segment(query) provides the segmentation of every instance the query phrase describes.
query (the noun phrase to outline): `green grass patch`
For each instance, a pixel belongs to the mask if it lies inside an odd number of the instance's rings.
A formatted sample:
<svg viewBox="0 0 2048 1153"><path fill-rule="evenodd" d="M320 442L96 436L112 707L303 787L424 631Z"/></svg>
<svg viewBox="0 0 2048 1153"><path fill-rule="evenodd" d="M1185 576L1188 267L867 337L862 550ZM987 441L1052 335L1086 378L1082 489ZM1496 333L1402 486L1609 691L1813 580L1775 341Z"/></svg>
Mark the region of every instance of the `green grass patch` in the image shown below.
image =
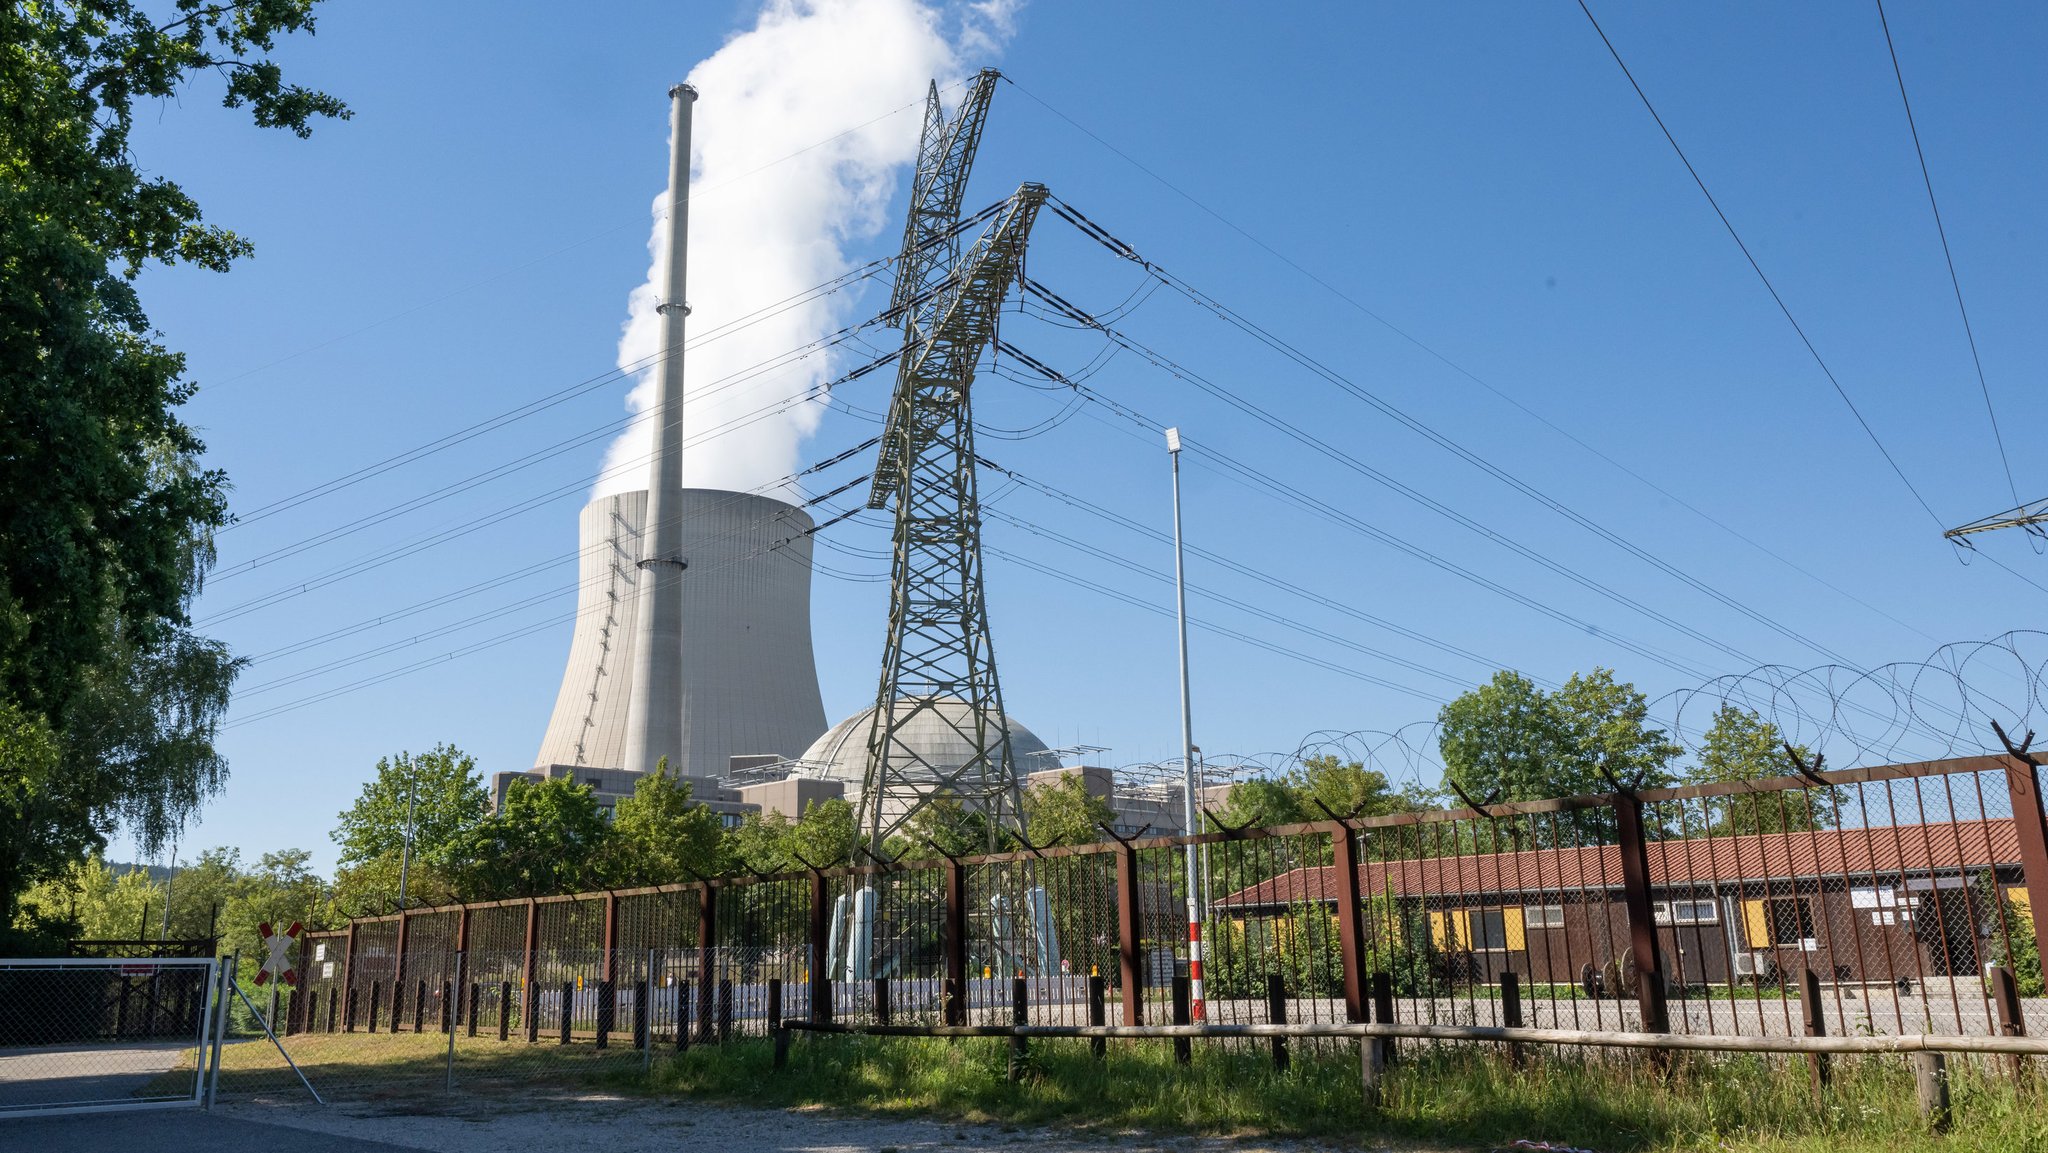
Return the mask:
<svg viewBox="0 0 2048 1153"><path fill-rule="evenodd" d="M1521 1138L1589 1147L1605 1153L1709 1150L1766 1153L1899 1152L1932 1141L1916 1109L1911 1072L1903 1060L1875 1058L1839 1063L1824 1105L1815 1105L1804 1062L1683 1057L1662 1073L1644 1061L1565 1055L1534 1058L1517 1070L1492 1053L1412 1045L1391 1075L1384 1105L1368 1113L1363 1104L1354 1054L1297 1054L1292 1071L1276 1075L1263 1049L1198 1044L1191 1066L1177 1066L1166 1043L1113 1044L1105 1061L1093 1059L1085 1042L1034 1041L1022 1082L1007 1079L1007 1042L810 1036L795 1041L786 1070L774 1071L770 1045L750 1040L657 1062L651 1089L768 1106L822 1105L863 1112L1101 1130L1408 1140L1456 1148L1487 1149ZM2002 1070L1957 1060L1951 1067L1956 1130L1941 1142L1944 1149L2005 1153L2048 1148L2048 1118L2016 1090Z"/></svg>

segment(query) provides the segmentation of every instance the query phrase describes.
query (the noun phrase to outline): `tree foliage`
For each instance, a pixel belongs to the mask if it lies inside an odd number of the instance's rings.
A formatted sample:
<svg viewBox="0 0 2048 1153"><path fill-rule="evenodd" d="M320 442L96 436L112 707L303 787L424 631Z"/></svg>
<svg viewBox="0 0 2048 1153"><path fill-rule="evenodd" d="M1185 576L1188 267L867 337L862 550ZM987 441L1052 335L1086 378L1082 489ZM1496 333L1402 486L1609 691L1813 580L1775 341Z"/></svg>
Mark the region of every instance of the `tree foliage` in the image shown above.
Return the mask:
<svg viewBox="0 0 2048 1153"><path fill-rule="evenodd" d="M312 30L314 0L174 0L154 14L133 0L54 3L0 2L0 451L0 924L8 924L22 888L99 848L114 828L125 825L145 852L154 852L224 780L225 768L211 741L239 665L223 647L192 632L187 610L212 559L211 532L226 522L225 477L198 464L202 443L174 412L194 392L181 356L158 342L133 287L145 265L184 261L220 271L251 250L247 240L203 222L198 204L171 179L144 174L129 149L136 102L172 103L202 76L222 81L225 105L247 110L256 124L306 134L316 118L348 115L338 99L288 83L269 54L279 36Z"/></svg>
<svg viewBox="0 0 2048 1153"><path fill-rule="evenodd" d="M1779 728L1751 711L1724 703L1716 712L1689 777L1696 783L1750 781L1794 775L1797 771ZM1709 801L1709 831L1722 835L1800 832L1835 826L1839 808L1835 790L1814 788L1731 795ZM1798 748L1800 757L1812 760L1805 749Z"/></svg>
<svg viewBox="0 0 2048 1153"><path fill-rule="evenodd" d="M611 829L600 810L592 789L567 777L551 777L538 783L523 777L513 779L497 812L467 828L448 852L463 900L486 900L569 892L601 887L604 879L605 848Z"/></svg>
<svg viewBox="0 0 2048 1153"><path fill-rule="evenodd" d="M1116 815L1107 801L1091 792L1081 773L1066 773L1032 786L1025 791L1022 804L1028 838L1039 847L1090 843L1103 838L1102 827L1113 823Z"/></svg>
<svg viewBox="0 0 2048 1153"><path fill-rule="evenodd" d="M609 883L617 887L678 883L718 874L726 863L725 831L719 816L693 799L690 781L667 774L665 757L657 771L637 780L634 793L616 804L609 840L606 869Z"/></svg>

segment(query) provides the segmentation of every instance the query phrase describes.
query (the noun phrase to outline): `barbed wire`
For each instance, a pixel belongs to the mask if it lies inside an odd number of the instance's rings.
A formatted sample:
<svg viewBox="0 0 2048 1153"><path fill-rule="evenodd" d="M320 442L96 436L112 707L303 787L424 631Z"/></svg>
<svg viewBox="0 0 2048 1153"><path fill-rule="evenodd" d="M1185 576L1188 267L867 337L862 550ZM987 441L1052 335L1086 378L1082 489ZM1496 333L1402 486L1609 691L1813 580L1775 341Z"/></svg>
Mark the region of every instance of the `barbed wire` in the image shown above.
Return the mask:
<svg viewBox="0 0 2048 1153"><path fill-rule="evenodd" d="M2013 630L1987 640L1947 643L1920 660L1894 662L1866 669L1838 664L1809 666L1768 665L1667 692L1649 701L1649 723L1684 750L1670 767L1679 774L1697 763L1721 709L1737 708L1774 727L1782 740L1824 757L1831 767L1848 768L2003 752L1993 722L2017 739L2032 729L2048 730L2048 630ZM1307 734L1293 750L1245 754L1213 754L1200 758L1201 780L1208 786L1284 775L1319 757L1356 763L1384 774L1393 788L1433 793L1442 787L1443 766L1439 751L1440 721L1425 718L1388 730L1321 730ZM1181 760L1129 763L1114 770L1118 780L1140 786L1181 780Z"/></svg>

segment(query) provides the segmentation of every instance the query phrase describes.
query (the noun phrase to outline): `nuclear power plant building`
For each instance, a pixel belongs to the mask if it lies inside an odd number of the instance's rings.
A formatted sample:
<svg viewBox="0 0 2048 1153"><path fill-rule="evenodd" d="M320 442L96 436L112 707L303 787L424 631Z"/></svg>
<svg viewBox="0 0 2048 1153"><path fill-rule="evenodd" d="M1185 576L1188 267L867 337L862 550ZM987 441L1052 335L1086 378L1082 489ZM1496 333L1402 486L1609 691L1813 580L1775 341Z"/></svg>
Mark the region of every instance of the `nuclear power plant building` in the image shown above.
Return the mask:
<svg viewBox="0 0 2048 1153"><path fill-rule="evenodd" d="M658 703L680 718L680 746L670 758L671 772L706 782L727 776L733 757L795 758L827 730L810 635L811 519L802 509L766 496L710 489L680 489L680 527L682 631L678 696ZM642 562L647 493L637 491L592 499L581 512L578 610L564 676L534 767L541 776L552 766L626 769L637 619L649 570Z"/></svg>

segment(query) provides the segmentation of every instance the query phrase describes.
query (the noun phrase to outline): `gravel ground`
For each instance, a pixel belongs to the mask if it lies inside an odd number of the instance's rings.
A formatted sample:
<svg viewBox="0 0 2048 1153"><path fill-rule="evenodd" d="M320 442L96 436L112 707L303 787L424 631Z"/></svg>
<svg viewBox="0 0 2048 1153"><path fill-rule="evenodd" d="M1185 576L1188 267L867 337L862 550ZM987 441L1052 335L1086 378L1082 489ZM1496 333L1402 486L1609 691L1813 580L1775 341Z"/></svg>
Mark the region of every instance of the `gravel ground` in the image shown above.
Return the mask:
<svg viewBox="0 0 2048 1153"><path fill-rule="evenodd" d="M364 1104L344 1104L320 1108L309 1104L225 1103L218 1110L230 1118L306 1130L346 1139L449 1153L504 1153L508 1150L544 1150L550 1153L674 1153L678 1149L739 1153L948 1153L965 1150L1014 1149L1040 1153L1096 1153L1111 1148L1139 1153L1321 1153L1362 1148L1385 1153L1455 1153L1449 1146L1328 1143L1241 1138L1160 1137L1134 1132L1080 1133L1066 1130L944 1123L936 1120L868 1118L815 1109L776 1110L674 1099L654 1101L591 1096L548 1100Z"/></svg>

